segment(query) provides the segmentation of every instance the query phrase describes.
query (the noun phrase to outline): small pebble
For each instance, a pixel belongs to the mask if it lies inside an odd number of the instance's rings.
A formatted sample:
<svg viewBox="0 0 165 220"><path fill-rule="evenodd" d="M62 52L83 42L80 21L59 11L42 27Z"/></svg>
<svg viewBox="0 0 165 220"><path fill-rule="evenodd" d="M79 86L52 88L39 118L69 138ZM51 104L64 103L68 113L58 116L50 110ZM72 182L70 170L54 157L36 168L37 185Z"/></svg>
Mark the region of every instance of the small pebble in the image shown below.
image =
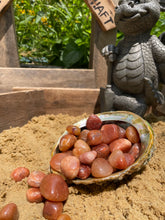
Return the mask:
<svg viewBox="0 0 165 220"><path fill-rule="evenodd" d="M16 182L18 182L25 178L29 176L30 172L28 168L23 167L19 167L15 169L14 169L11 174L11 178Z"/></svg>
<svg viewBox="0 0 165 220"><path fill-rule="evenodd" d="M6 205L0 210L0 220L18 220L19 218L19 214L17 206L15 203L10 203Z"/></svg>
<svg viewBox="0 0 165 220"><path fill-rule="evenodd" d="M29 188L26 193L27 202L28 201L31 203L39 203L43 201L43 196L42 196L39 188Z"/></svg>

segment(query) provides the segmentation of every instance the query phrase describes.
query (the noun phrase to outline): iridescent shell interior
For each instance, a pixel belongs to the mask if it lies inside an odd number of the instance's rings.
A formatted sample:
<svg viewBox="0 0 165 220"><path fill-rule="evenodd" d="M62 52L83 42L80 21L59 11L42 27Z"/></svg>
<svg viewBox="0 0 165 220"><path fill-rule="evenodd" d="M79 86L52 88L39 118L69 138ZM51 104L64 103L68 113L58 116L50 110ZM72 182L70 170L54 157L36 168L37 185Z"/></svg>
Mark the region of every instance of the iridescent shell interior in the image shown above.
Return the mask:
<svg viewBox="0 0 165 220"><path fill-rule="evenodd" d="M128 127L130 125L134 126L137 130L139 134L142 146L141 150L140 155L134 163L126 169L112 173L110 176L99 178L90 177L84 180L79 179L69 180L69 183L79 184L83 184L86 185L95 183L100 184L106 181L121 180L126 176L134 173L139 171L143 166L145 166L151 157L153 153L154 149L154 136L152 128L150 124L145 120L141 117L131 112L123 111L114 111L110 112L106 112L97 114L97 115L103 122L103 124L111 123L115 123L119 125L124 128ZM54 149L52 152L52 156L57 153L59 153L59 147L58 149L59 142L60 140L63 135L68 134L66 130L59 139L55 145ZM86 124L87 118L83 119L78 122L73 125L75 125L81 128L85 128ZM52 169L51 172L55 172Z"/></svg>

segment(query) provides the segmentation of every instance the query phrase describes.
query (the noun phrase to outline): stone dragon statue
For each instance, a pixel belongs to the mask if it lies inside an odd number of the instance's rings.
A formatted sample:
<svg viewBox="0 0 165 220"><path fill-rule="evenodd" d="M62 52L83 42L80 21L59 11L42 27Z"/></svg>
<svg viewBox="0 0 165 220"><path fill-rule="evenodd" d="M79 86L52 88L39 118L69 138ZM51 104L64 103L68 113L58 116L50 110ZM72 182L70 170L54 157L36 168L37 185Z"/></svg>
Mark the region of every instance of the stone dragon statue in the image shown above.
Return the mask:
<svg viewBox="0 0 165 220"><path fill-rule="evenodd" d="M107 59L107 62L113 62L112 69L112 83L111 88L113 95L113 110L122 110L131 111L142 116L146 113L148 106L152 106L154 108L159 104L163 104L165 101L164 95L159 90L159 82L165 83L165 45L155 36L150 34L151 30L158 20L160 15L160 8L164 9L164 5L160 7L160 3L156 0L120 0L115 10L115 21L117 29L124 33L124 39L119 42L117 46L112 45L108 45L103 48L102 51L103 56ZM164 0L161 1L165 4Z"/></svg>

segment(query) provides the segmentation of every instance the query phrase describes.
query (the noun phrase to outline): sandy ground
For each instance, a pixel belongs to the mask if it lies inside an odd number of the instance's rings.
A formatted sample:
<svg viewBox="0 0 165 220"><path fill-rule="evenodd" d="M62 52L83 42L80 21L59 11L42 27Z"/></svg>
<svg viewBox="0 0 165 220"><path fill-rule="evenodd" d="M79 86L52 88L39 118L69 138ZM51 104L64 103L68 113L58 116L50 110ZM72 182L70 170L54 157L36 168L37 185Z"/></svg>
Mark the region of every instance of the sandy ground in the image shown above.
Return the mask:
<svg viewBox="0 0 165 220"><path fill-rule="evenodd" d="M155 136L155 147L156 149L153 156L147 165L138 173L120 182L116 183L108 182L101 186L96 185L82 186L69 186L69 197L64 206L64 212L70 215L73 220L131 220L164 220L165 218L165 117L148 117L147 119L151 124L153 128ZM72 124L78 121L83 117L88 117L84 114L83 116L75 117L60 114L56 116L52 115L47 115L34 118L21 128L18 127L3 131L0 135L0 172L1 176L0 181L0 208L8 203L13 202L17 204L20 215L20 220L27 220L45 219L42 217L43 203L29 203L26 199L26 191L28 187L26 178L20 182L15 183L10 177L12 170L20 166L27 167L31 171L39 170L48 173L50 172L49 165L51 154L54 144L62 133L63 133L67 125Z"/></svg>

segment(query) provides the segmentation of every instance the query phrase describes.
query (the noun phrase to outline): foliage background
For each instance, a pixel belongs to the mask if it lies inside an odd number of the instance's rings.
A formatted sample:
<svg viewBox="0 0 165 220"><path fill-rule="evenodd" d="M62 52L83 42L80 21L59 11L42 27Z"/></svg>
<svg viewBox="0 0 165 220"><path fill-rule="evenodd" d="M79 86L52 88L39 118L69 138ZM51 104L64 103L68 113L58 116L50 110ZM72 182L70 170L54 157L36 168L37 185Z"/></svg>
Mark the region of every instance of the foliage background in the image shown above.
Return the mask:
<svg viewBox="0 0 165 220"><path fill-rule="evenodd" d="M83 0L37 0L15 0L14 4L16 31L19 51L20 61L24 63L25 62L29 62L46 64L67 67L87 67L89 59L90 38L91 30L91 15L88 8Z"/></svg>
<svg viewBox="0 0 165 220"><path fill-rule="evenodd" d="M90 44L91 26L91 14L87 6L83 0L35 0L15 0L14 3L15 18L16 30L18 45L20 60L23 63L31 63L53 65L68 68L88 68ZM155 27L153 28L152 33L158 36L165 30L165 13L161 13L160 18ZM117 31L117 42L123 38L123 34Z"/></svg>

